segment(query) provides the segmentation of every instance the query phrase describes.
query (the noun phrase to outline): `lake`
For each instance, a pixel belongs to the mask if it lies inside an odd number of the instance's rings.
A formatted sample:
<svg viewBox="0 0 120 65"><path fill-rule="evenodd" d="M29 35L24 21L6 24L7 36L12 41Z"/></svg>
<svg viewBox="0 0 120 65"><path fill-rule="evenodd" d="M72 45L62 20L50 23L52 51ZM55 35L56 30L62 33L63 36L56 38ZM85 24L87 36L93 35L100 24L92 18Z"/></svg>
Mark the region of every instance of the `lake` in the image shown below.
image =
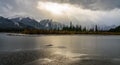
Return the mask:
<svg viewBox="0 0 120 65"><path fill-rule="evenodd" d="M0 33L0 65L120 65L120 35L28 35L16 34L4 33Z"/></svg>

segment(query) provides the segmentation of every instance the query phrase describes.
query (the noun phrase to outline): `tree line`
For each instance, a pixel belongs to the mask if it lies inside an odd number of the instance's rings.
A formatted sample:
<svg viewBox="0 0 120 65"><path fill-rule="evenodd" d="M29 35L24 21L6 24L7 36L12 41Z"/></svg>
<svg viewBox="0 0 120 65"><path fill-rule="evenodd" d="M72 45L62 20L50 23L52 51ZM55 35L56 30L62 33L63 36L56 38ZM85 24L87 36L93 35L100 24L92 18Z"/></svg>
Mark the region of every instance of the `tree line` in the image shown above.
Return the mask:
<svg viewBox="0 0 120 65"><path fill-rule="evenodd" d="M115 28L113 28L109 30L104 30L98 29L100 28L96 25L93 26L95 27L88 29L87 27L83 27L80 25L76 25L75 27L72 23L71 21L69 26L63 26L60 30L59 28L55 29L48 29L50 30L46 29L48 30L42 29L26 29L28 28L24 29L0 29L0 32L13 32L18 33L31 34L102 34L100 33L105 34L116 34L114 33L120 34L120 26L119 26Z"/></svg>
<svg viewBox="0 0 120 65"><path fill-rule="evenodd" d="M100 31L98 32L103 31L105 30L99 30L97 25L96 24L93 28L87 29L87 27L82 27L81 25L77 25L75 26L71 23L73 22L70 22L70 26L65 26L61 29L64 31L70 31L83 32L97 32Z"/></svg>

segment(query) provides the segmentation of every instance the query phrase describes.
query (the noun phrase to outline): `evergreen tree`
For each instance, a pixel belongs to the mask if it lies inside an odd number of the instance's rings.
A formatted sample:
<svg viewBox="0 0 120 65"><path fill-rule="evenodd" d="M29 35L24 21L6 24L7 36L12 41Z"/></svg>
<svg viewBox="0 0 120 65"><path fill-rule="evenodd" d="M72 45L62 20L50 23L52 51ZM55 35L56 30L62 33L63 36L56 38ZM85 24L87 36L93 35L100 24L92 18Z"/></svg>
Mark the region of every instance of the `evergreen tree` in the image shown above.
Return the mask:
<svg viewBox="0 0 120 65"><path fill-rule="evenodd" d="M95 25L95 32L98 32L98 27L99 26Z"/></svg>

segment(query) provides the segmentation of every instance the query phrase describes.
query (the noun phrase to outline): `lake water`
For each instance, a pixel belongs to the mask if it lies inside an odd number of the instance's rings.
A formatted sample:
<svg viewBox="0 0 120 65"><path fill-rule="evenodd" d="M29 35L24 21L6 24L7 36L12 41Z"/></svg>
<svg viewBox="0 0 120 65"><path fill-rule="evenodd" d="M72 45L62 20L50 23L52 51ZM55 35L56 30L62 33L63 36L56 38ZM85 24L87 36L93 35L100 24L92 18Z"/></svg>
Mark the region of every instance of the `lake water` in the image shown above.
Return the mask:
<svg viewBox="0 0 120 65"><path fill-rule="evenodd" d="M0 33L0 65L120 65L120 35L29 35L11 34L13 35L6 33Z"/></svg>

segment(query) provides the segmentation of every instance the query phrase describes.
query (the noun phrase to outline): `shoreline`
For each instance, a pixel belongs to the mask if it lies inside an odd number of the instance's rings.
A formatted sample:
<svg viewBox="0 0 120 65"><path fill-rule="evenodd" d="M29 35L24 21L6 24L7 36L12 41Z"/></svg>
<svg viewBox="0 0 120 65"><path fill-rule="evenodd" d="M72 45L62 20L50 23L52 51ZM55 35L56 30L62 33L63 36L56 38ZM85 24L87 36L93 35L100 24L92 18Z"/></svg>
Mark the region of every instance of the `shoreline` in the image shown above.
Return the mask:
<svg viewBox="0 0 120 65"><path fill-rule="evenodd" d="M120 32L116 32L104 31L99 31L93 32L95 31L73 31L59 30L60 31L56 30L25 30L19 33L26 34L43 34L47 35L51 34L58 35L79 35L77 34L81 35L79 34L92 35L120 35Z"/></svg>
<svg viewBox="0 0 120 65"><path fill-rule="evenodd" d="M32 35L120 35L120 32L115 32L117 33L113 32L102 32L94 33L96 32L93 33L89 32L91 33L86 32L78 33L19 33L7 32L0 32L1 33L5 33L9 35L13 35L11 34L15 35L14 34L18 35L16 34L25 35L23 34L27 35L25 34Z"/></svg>

